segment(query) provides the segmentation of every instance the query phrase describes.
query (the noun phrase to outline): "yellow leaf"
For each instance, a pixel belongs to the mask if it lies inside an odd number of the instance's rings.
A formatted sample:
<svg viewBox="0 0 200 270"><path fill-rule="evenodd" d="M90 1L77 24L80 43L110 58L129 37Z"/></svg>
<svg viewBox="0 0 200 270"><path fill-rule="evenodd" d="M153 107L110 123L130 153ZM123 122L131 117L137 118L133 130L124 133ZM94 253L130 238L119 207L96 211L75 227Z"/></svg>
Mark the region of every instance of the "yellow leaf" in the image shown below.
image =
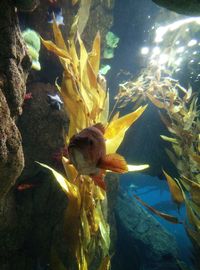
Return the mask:
<svg viewBox="0 0 200 270"><path fill-rule="evenodd" d="M131 113L125 115L117 119L116 119L109 123L109 124L106 128L105 134L105 138L108 139L115 137L117 133L121 132L122 129L124 132L125 133L130 126L138 119L145 110L147 106L146 104L146 106L142 106L140 107L135 111Z"/></svg>
<svg viewBox="0 0 200 270"><path fill-rule="evenodd" d="M53 24L53 30L55 42L57 47L65 51L67 51L67 48L65 43L61 32L56 22L55 18L54 17Z"/></svg>
<svg viewBox="0 0 200 270"><path fill-rule="evenodd" d="M126 165L128 166L128 170L129 172L140 171L144 170L150 167L149 166L148 164L144 164L142 165Z"/></svg>
<svg viewBox="0 0 200 270"><path fill-rule="evenodd" d="M103 243L103 253L105 257L109 252L110 244L110 231L109 226L106 222L102 212L100 203L98 201L96 208L97 213L98 211L99 221L99 229L102 237Z"/></svg>
<svg viewBox="0 0 200 270"><path fill-rule="evenodd" d="M170 222L175 224L179 224L183 222L179 221L177 217L164 213L159 211L153 207L149 205L140 199L138 196L134 195L133 195L143 206L156 215Z"/></svg>
<svg viewBox="0 0 200 270"><path fill-rule="evenodd" d="M166 141L173 143L178 144L178 143L177 139L169 137L164 135L160 135L161 138Z"/></svg>
<svg viewBox="0 0 200 270"><path fill-rule="evenodd" d="M103 125L107 124L109 112L109 91L107 91L106 94L104 105L103 109L99 116L99 119L98 119L100 123L105 124Z"/></svg>
<svg viewBox="0 0 200 270"><path fill-rule="evenodd" d="M160 101L156 98L148 93L146 93L147 96L153 104L157 107L161 109L164 109L165 108L165 104L164 103Z"/></svg>
<svg viewBox="0 0 200 270"><path fill-rule="evenodd" d="M71 183L59 173L50 167L45 164L37 162L39 164L44 167L48 169L52 172L58 183L59 183L63 190L66 194L70 201L75 199L80 205L80 195L77 186Z"/></svg>
<svg viewBox="0 0 200 270"><path fill-rule="evenodd" d="M72 164L70 164L69 160L63 156L62 159L62 163L64 167L66 175L67 175L67 178L71 181L69 182L73 182L76 178L78 174L78 173L75 168Z"/></svg>
<svg viewBox="0 0 200 270"><path fill-rule="evenodd" d="M97 269L100 270L109 270L110 268L110 258L111 257L107 256L105 257L104 257L99 268Z"/></svg>
<svg viewBox="0 0 200 270"><path fill-rule="evenodd" d="M86 213L85 209L83 207L81 214L81 220L83 232L83 240L82 238L84 248L87 249L88 246L90 242L91 238L90 229Z"/></svg>
<svg viewBox="0 0 200 270"><path fill-rule="evenodd" d="M67 58L67 59L71 60L71 57L65 50L61 49L55 45L52 41L48 41L44 40L41 38L41 40L43 44L47 49L55 54L59 57Z"/></svg>
<svg viewBox="0 0 200 270"><path fill-rule="evenodd" d="M181 204L184 200L182 193L180 188L174 179L163 170L163 172L167 180L171 194L174 201L175 202L178 204Z"/></svg>
<svg viewBox="0 0 200 270"><path fill-rule="evenodd" d="M133 123L137 120L144 111L145 110L147 106L142 106L144 107L140 107L135 111L122 117L115 120L110 123L106 128L105 134L104 136L106 140L106 154L115 153L123 140L126 132L131 125Z"/></svg>
<svg viewBox="0 0 200 270"><path fill-rule="evenodd" d="M97 78L98 75L100 63L100 34L101 33L97 32L95 39L94 39L91 53L89 55L89 61L94 72Z"/></svg>
<svg viewBox="0 0 200 270"><path fill-rule="evenodd" d="M180 145L173 143L175 144L172 144L173 149L176 155L179 157L182 155L182 147L181 149Z"/></svg>
<svg viewBox="0 0 200 270"><path fill-rule="evenodd" d="M117 120L119 117L119 110L113 117L111 121L111 122Z"/></svg>

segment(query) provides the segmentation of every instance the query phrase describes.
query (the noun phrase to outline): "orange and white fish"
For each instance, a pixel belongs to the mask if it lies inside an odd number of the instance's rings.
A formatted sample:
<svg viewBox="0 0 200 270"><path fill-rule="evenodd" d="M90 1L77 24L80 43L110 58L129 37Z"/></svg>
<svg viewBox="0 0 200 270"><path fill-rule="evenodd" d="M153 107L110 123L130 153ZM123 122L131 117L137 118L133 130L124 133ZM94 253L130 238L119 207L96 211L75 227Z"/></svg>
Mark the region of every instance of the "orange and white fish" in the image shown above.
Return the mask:
<svg viewBox="0 0 200 270"><path fill-rule="evenodd" d="M120 173L124 173L128 171L127 163L123 157L115 153L106 155L106 148L104 134L105 130L102 124L99 123L93 126L84 129L79 133L73 136L70 140L68 148L68 153L70 162L74 165L80 175L87 175L91 176L95 183L102 188L105 189L105 183L103 179L106 170L109 170L113 172Z"/></svg>

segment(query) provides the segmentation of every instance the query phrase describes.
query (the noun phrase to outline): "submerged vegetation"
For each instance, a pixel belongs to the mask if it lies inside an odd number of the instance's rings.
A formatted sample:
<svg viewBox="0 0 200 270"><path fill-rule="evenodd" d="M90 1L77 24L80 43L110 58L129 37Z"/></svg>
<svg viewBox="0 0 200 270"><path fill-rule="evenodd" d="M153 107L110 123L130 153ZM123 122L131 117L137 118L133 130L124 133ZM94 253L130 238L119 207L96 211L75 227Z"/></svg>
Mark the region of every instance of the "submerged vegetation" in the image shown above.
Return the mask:
<svg viewBox="0 0 200 270"><path fill-rule="evenodd" d="M55 42L42 40L45 47L57 55L63 67L63 79L60 87L56 84L64 102L64 106L68 114L70 122L66 143L68 144L71 137L86 128L98 123L102 123L105 128L105 132L104 136L106 145L106 154L115 153L122 142L126 132L130 125L136 121L145 110L147 106L141 106L133 112L120 117L118 112L109 123L109 94L105 86L105 82L99 79L100 53L100 35L97 34L90 53L87 52L79 34L72 35L66 44L58 27L54 21L53 28ZM90 265L95 263L97 269L102 270L110 268L110 255L109 251L110 245L110 231L105 212L106 208L106 192L96 185L90 176L80 174L65 156L62 160L65 172L65 176L44 164L44 167L50 169L66 194L68 199L68 205L64 215L64 228L67 241L68 260L70 267L82 270L86 270ZM128 171L135 171L148 168L148 165L128 165ZM78 44L74 44L76 39Z"/></svg>
<svg viewBox="0 0 200 270"><path fill-rule="evenodd" d="M186 64L190 78L197 78L194 82L198 82L198 75L191 70L191 65L198 61L196 44L198 44L195 33L199 31L199 17L195 18L189 18L178 20L170 24L158 27L155 31L154 47L146 67L136 79L125 82L120 85L119 92L116 98L116 107L124 107L131 102L136 106L146 103L148 100L158 108L161 119L171 135L167 136L161 133L161 138L171 144L170 148L165 149L167 154L174 165L177 169L178 177L176 178L171 177L167 172L163 171L168 183L172 198L176 202L178 206L183 203L186 205L187 217L184 223L185 228L196 248L200 250L200 118L199 120L200 112L198 108L198 93L192 91L191 85L187 89L180 85L179 80L174 79L184 67ZM187 54L180 55L184 50ZM192 25L191 29L188 25ZM183 61L184 65L180 65ZM193 39L190 38L193 34Z"/></svg>
<svg viewBox="0 0 200 270"><path fill-rule="evenodd" d="M187 218L185 225L187 232L198 249L200 248L200 163L200 125L197 94L192 92L192 88L186 89L179 84L178 80L173 79L170 72L163 71L157 66L151 65L143 71L139 77L133 81L126 82L120 85L120 89L118 94L116 97L116 106L122 107L126 106L129 102L133 102L138 105L148 100L154 104L158 109L162 120L171 134L170 136L161 135L162 139L171 143L171 149L166 149L166 152L178 171L179 177L177 178L172 178L168 173L164 171L173 200L177 203L178 207L181 203L185 203L187 214Z"/></svg>

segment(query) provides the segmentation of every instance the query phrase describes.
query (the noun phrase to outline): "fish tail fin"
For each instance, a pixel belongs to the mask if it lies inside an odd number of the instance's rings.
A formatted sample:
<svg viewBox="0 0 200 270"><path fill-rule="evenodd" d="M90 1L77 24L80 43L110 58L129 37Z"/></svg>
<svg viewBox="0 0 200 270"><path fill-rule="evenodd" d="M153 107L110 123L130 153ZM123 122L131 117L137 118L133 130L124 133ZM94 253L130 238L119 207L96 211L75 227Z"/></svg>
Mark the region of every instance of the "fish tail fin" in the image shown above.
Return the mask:
<svg viewBox="0 0 200 270"><path fill-rule="evenodd" d="M110 154L106 155L103 159L101 159L98 165L98 167L103 169L112 171L113 172L120 173L124 173L128 172L128 167L126 162L124 158L120 155L116 153L112 154Z"/></svg>

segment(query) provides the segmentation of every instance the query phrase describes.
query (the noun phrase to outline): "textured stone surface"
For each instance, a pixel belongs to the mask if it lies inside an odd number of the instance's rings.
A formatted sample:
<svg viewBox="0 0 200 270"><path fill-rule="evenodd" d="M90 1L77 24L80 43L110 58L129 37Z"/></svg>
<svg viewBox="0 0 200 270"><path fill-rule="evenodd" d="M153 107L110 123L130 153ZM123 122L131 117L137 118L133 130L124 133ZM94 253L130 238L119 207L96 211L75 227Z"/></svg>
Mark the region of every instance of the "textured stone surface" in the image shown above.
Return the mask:
<svg viewBox="0 0 200 270"><path fill-rule="evenodd" d="M197 0L151 0L162 7L164 7L168 9L176 12L181 14L188 15L199 16L200 12L200 2Z"/></svg>
<svg viewBox="0 0 200 270"><path fill-rule="evenodd" d="M116 209L116 216L118 236L118 240L117 251L113 261L113 269L118 270L124 269L128 270L132 270L134 265L134 270L144 269L147 270L176 270L180 269L176 265L176 259L178 255L177 246L174 238L164 230L162 226L149 214L133 199L131 200L125 196L122 195L118 197L118 201Z"/></svg>
<svg viewBox="0 0 200 270"><path fill-rule="evenodd" d="M33 176L41 168L34 162L37 161L52 165L56 166L54 156L64 145L65 138L68 126L68 119L66 114L63 108L59 111L52 108L48 102L48 94L54 95L58 93L55 87L49 84L36 83L27 87L28 91L32 93L32 99L25 101L23 108L24 112L19 119L18 123L20 131L22 135L25 160L25 166L24 170L22 174L22 178L27 177Z"/></svg>
<svg viewBox="0 0 200 270"><path fill-rule="evenodd" d="M63 212L67 205L67 198L58 185L52 176L45 172L41 172L35 176L37 183L36 187L28 190L11 192L1 201L0 216L0 270L30 270L49 269L48 266L51 262L51 254L52 248L55 244L55 250L57 250L55 243L58 242L60 249L56 252L60 253L61 245L63 249L62 254L67 249L63 248L68 244L63 242L63 233L62 228Z"/></svg>
<svg viewBox="0 0 200 270"><path fill-rule="evenodd" d="M17 15L11 1L0 1L0 56L0 198L7 193L14 184L17 178L20 174L23 168L24 163L21 139L19 132L15 124L15 119L22 111L22 105L26 89L25 85L28 71L30 66L30 60L27 55L18 25Z"/></svg>

